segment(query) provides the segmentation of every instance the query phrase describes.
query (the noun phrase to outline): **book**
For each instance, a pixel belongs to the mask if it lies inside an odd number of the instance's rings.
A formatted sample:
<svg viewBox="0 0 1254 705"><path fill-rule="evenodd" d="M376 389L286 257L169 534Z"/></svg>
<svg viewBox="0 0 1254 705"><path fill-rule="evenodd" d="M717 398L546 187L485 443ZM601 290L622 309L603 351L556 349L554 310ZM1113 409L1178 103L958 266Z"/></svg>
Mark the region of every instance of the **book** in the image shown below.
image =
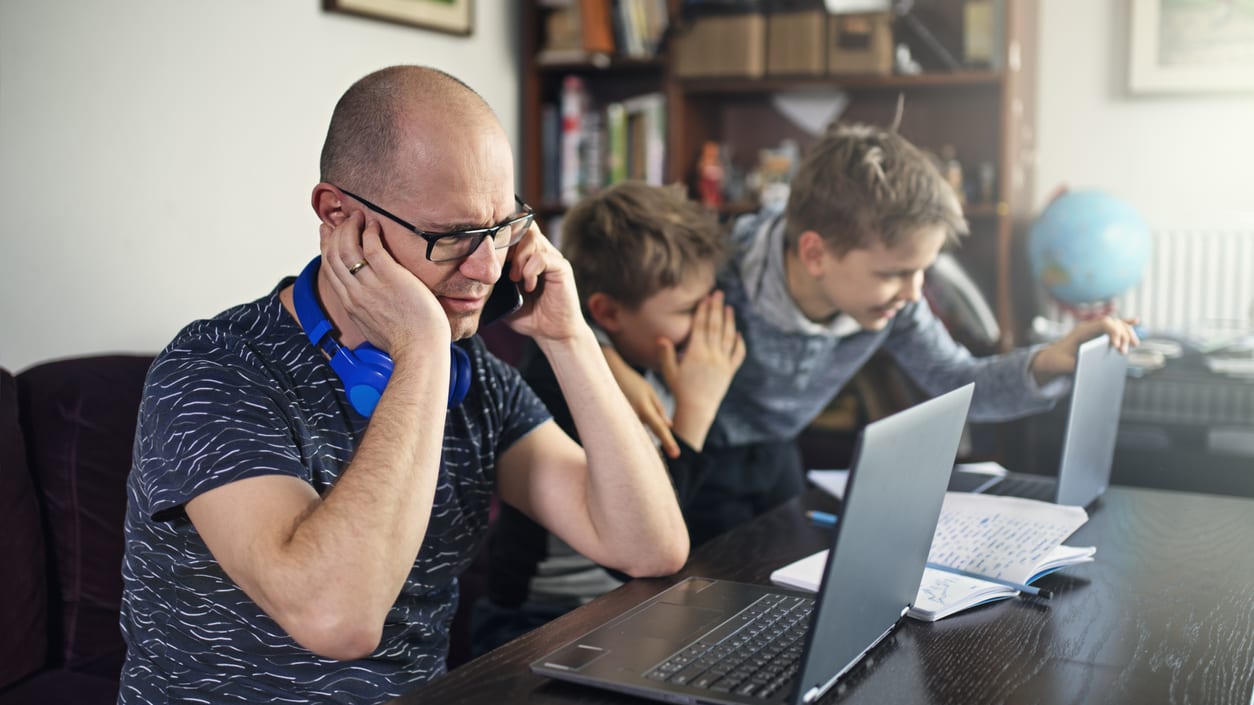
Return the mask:
<svg viewBox="0 0 1254 705"><path fill-rule="evenodd" d="M1083 508L1012 497L951 492L946 495L928 558L930 563L1017 583L1029 584L1047 574L1067 566L1093 561L1097 548L1063 546L1062 542L1088 520ZM1019 591L1004 585L925 567L918 594L908 613L909 617L922 621L934 621L981 604L1015 596ZM827 562L827 551L822 551L777 569L770 575L772 582L802 590L817 591Z"/></svg>
<svg viewBox="0 0 1254 705"><path fill-rule="evenodd" d="M610 0L579 0L579 11L584 51L591 53L612 54L615 50L615 43L612 29Z"/></svg>
<svg viewBox="0 0 1254 705"><path fill-rule="evenodd" d="M606 105L605 113L606 125L606 167L608 184L613 184L626 180L628 167L627 162L628 139L626 111L620 102L612 102Z"/></svg>
<svg viewBox="0 0 1254 705"><path fill-rule="evenodd" d="M559 106L555 103L546 103L541 106L540 128L542 171L542 200L547 203L559 201L561 190L560 176L561 172L562 128Z"/></svg>
<svg viewBox="0 0 1254 705"><path fill-rule="evenodd" d="M627 178L643 180L651 184L660 185L664 183L666 135L666 104L664 95L658 91L631 97L621 101L626 120L627 140Z"/></svg>
<svg viewBox="0 0 1254 705"><path fill-rule="evenodd" d="M559 103L560 130L559 169L559 199L563 205L572 206L584 195L583 152L585 131L583 122L589 100L583 80L579 76L569 75L564 78Z"/></svg>

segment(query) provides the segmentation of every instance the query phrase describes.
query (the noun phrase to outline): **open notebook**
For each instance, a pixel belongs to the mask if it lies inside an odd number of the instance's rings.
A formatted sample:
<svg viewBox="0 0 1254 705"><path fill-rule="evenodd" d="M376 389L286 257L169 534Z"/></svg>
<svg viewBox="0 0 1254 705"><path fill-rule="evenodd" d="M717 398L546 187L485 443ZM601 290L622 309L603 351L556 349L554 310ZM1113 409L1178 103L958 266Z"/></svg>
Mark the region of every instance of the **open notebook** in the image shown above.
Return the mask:
<svg viewBox="0 0 1254 705"><path fill-rule="evenodd" d="M1093 561L1095 547L1069 547L1060 544L1088 519L1083 508L1012 497L949 492L946 496L928 557L928 562L1018 583L1030 583L1042 576L1067 565ZM907 616L923 621L933 621L983 603L1017 595L1017 590L1003 585L926 567L916 598ZM773 571L771 580L779 584L806 590L816 590L826 558L825 550Z"/></svg>

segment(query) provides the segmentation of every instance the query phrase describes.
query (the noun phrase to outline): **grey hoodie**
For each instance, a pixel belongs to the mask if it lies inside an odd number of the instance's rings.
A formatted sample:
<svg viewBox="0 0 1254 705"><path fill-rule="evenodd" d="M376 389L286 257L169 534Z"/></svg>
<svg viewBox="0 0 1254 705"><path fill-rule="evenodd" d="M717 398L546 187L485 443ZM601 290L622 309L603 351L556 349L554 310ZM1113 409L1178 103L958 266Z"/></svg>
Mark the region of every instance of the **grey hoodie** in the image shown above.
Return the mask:
<svg viewBox="0 0 1254 705"><path fill-rule="evenodd" d="M1038 348L1018 349L1002 355L978 358L953 340L924 300L906 305L882 331L867 331L843 313L824 325L806 319L787 291L784 264L784 216L780 208L740 217L731 234L737 252L719 275L719 285L736 312L737 324L746 339L747 355L723 402L706 443L722 447L793 439L816 417L877 350L884 349L927 394L938 395L972 381L977 383L969 417L974 421L1008 420L1051 409L1055 399L1069 391L1070 382L1064 378L1041 387L1034 382L1027 367Z"/></svg>

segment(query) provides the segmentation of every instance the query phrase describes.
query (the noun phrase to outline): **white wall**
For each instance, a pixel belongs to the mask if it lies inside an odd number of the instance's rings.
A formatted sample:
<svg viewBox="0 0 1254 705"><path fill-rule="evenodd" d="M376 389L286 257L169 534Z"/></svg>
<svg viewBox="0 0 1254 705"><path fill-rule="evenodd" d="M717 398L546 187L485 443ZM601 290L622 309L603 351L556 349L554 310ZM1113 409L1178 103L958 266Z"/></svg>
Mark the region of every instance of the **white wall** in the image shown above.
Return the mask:
<svg viewBox="0 0 1254 705"><path fill-rule="evenodd" d="M317 154L334 101L352 81L371 70L394 63L426 63L448 70L478 89L495 107L516 146L518 100L514 2L476 1L475 33L468 39L320 11L320 0L74 0L0 0L0 191L8 211L0 226L0 365L15 371L45 358L115 350L156 351L185 323L266 293L281 274L294 273L316 250L316 231L307 196L317 177ZM1104 189L1129 201L1156 227L1230 223L1241 218L1253 228L1254 95L1133 96L1127 92L1128 0L1043 0L1040 13L1037 207L1056 183Z"/></svg>
<svg viewBox="0 0 1254 705"><path fill-rule="evenodd" d="M1129 0L1041 0L1038 81L1038 142L1035 203L1040 207L1056 184L1103 189L1129 202L1153 228L1224 227L1254 227L1254 94L1131 94L1128 90Z"/></svg>
<svg viewBox="0 0 1254 705"><path fill-rule="evenodd" d="M317 228L308 197L318 178L318 154L335 100L354 80L377 68L400 63L428 64L451 72L479 91L496 111L517 146L518 96L514 3L475 2L474 34L468 38L321 11L321 0L73 0L0 0L0 191L7 212L0 224L0 365L14 372L48 358L108 351L157 351L186 323L267 293L283 274L294 274L317 250Z"/></svg>

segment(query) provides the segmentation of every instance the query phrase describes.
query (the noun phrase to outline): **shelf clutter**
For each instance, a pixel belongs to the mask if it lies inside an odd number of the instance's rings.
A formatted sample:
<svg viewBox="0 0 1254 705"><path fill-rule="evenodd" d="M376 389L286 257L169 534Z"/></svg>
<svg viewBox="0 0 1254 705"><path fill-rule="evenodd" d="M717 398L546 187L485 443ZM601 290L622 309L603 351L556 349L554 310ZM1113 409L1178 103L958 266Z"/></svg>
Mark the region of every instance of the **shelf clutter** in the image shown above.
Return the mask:
<svg viewBox="0 0 1254 705"><path fill-rule="evenodd" d="M667 0L540 0L538 4L544 15L544 42L536 57L539 64L575 63L587 61L606 66L613 57L629 59L651 59L658 54L669 23Z"/></svg>
<svg viewBox="0 0 1254 705"><path fill-rule="evenodd" d="M1002 0L967 0L955 14L952 2L892 2L885 0L691 0L682 3L684 22L674 41L674 74L682 78L796 76L886 75L890 74L998 68Z"/></svg>
<svg viewBox="0 0 1254 705"><path fill-rule="evenodd" d="M541 205L556 213L607 185L629 178L657 182L683 180L709 207L741 209L758 199L756 182L771 183L765 165L773 160L763 149L793 150L788 141L757 146L747 155L753 164L726 164L734 145L667 133L677 115L667 106L668 86L677 86L682 94L708 96L712 90L729 95L774 81L838 79L867 87L878 81L889 87L902 76L920 79L916 85L950 75L959 86L967 76L996 76L1003 39L1000 31L1005 0L682 0L550 0L534 0L540 30L532 62L543 83L538 108ZM981 153L976 162L963 153L971 185L959 178L955 187L974 205L993 204L997 164ZM955 164L949 141L928 147L947 150L946 164ZM712 89L712 79L740 82ZM675 142L686 152L676 168ZM717 174L723 188L712 188L710 174ZM858 12L832 12L853 6ZM761 180L748 172L763 171Z"/></svg>

